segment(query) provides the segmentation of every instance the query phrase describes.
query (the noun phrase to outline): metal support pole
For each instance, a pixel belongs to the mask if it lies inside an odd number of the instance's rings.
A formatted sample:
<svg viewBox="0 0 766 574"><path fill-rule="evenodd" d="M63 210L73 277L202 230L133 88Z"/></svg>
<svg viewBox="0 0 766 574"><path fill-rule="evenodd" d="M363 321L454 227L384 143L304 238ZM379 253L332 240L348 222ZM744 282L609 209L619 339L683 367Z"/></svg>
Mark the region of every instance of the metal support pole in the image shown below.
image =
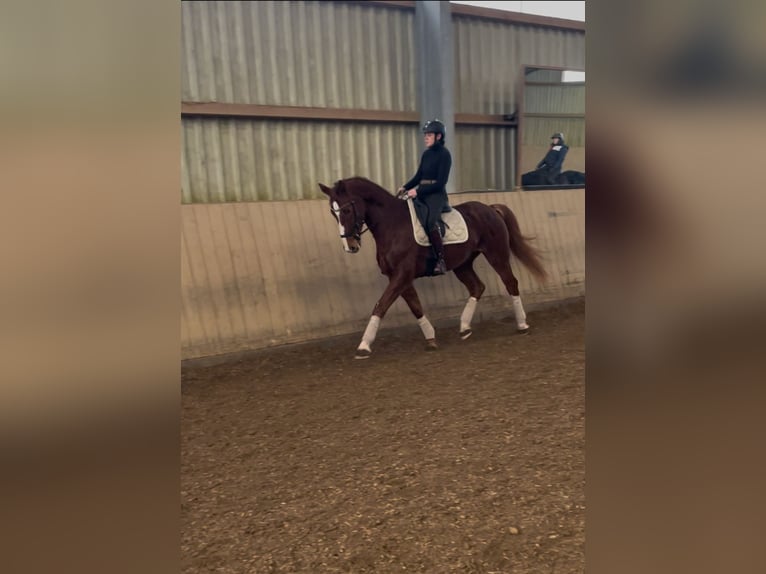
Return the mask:
<svg viewBox="0 0 766 574"><path fill-rule="evenodd" d="M456 151L456 138L454 118L454 99L455 89L453 59L453 39L450 1L415 1L415 44L417 51L417 104L422 126L428 120L437 118L444 123L447 133L446 144L454 158L447 189L448 194L456 191L455 185L459 163Z"/></svg>

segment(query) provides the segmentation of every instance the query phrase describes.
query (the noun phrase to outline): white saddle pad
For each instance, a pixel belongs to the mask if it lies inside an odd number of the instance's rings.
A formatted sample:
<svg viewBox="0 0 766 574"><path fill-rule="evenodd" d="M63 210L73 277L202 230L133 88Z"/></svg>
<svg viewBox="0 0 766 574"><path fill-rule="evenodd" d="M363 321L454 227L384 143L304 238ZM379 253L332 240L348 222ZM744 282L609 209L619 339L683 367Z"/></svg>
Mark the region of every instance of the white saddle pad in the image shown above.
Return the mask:
<svg viewBox="0 0 766 574"><path fill-rule="evenodd" d="M468 240L468 233L467 226L462 216L458 210L452 208L451 211L441 214L446 227L445 234L443 241L444 245L464 243ZM407 201L412 222L415 240L420 246L430 246L431 244L425 231L417 216L412 199L408 199Z"/></svg>

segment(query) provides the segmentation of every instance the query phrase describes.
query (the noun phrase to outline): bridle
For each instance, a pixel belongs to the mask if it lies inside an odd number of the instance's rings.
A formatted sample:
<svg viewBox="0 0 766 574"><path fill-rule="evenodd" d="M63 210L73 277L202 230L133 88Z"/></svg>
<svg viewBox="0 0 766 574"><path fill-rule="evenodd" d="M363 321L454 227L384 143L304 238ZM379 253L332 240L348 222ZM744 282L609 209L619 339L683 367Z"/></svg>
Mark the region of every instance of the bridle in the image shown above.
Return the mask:
<svg viewBox="0 0 766 574"><path fill-rule="evenodd" d="M361 235L370 230L369 227L362 229L366 222L359 219L355 205L353 200L352 200L341 205L336 209L331 206L330 211L338 221L340 224L340 213L343 208L350 205L352 209L354 217L354 224L350 233L344 233L339 236L342 238L355 238L358 242L361 238Z"/></svg>

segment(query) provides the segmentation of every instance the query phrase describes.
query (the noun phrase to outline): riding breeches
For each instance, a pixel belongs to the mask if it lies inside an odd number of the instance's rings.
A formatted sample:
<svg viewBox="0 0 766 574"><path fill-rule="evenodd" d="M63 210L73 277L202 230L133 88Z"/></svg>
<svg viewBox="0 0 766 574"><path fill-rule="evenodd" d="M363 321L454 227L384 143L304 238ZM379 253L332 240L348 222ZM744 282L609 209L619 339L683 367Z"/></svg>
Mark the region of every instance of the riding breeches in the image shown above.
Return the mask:
<svg viewBox="0 0 766 574"><path fill-rule="evenodd" d="M438 192L424 196L417 196L413 201L414 207L420 221L428 234L441 220L441 215L443 210L448 203L447 192Z"/></svg>

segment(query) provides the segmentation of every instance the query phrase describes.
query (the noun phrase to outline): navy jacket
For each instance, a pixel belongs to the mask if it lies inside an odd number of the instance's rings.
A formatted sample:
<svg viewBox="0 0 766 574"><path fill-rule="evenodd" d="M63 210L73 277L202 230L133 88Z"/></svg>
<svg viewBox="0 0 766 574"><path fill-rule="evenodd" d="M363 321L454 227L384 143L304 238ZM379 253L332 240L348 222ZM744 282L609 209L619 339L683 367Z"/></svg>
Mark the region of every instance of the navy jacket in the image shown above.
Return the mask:
<svg viewBox="0 0 766 574"><path fill-rule="evenodd" d="M549 172L557 174L560 173L564 160L569 148L562 143L558 145L552 145L546 155L537 165L537 169L544 169Z"/></svg>

